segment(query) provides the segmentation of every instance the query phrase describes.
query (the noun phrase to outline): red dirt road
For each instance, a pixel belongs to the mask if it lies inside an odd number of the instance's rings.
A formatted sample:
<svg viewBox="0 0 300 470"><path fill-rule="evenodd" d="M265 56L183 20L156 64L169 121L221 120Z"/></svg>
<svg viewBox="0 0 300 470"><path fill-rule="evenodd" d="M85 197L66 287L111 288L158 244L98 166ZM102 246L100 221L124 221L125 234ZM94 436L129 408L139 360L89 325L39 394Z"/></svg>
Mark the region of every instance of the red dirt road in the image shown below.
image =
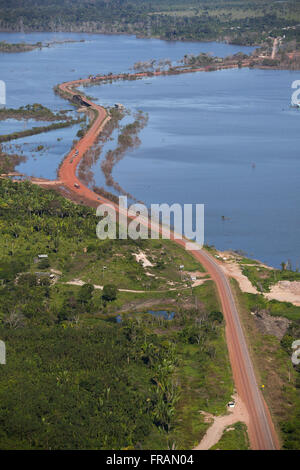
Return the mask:
<svg viewBox="0 0 300 470"><path fill-rule="evenodd" d="M59 171L59 180L66 186L74 190L74 184L82 186L80 181L76 178L76 170L78 165L86 150L92 146L108 120L110 119L104 108L93 103L86 99L86 100L91 106L91 107L98 115L90 128L84 136L79 142L76 147L78 151L78 155L74 156L76 150L72 150L65 159ZM62 91L72 95L76 95L76 92L72 91L70 87L79 86L85 82L89 82L89 80L79 80L73 82L63 83L59 87ZM80 188L82 193L83 188ZM92 194L95 194L91 191Z"/></svg>
<svg viewBox="0 0 300 470"><path fill-rule="evenodd" d="M216 284L222 306L223 313L226 321L226 336L230 359L235 385L238 393L247 407L250 420L248 429L251 448L257 450L271 450L280 448L278 438L276 434L270 413L257 383L253 367L234 298L230 287L229 280L213 257L203 250L200 252L193 252L194 257L199 260L212 277Z"/></svg>
<svg viewBox="0 0 300 470"><path fill-rule="evenodd" d="M280 449L279 443L269 411L256 380L252 362L250 356L233 295L228 279L213 256L204 250L190 252L204 267L214 281L216 285L226 323L226 337L236 390L247 408L249 416L249 425L248 429L251 448L257 450L265 450ZM80 153L74 158L74 148L68 155L63 162L59 172L59 180L70 190L86 202L94 207L102 202L119 208L108 200L96 194L84 185L76 176L76 170L82 156L95 142L99 134L109 119L105 109L86 99L93 109L99 114L86 134L79 142L76 147ZM89 82L89 79L65 83L58 86L61 90L72 95L77 94L72 88ZM180 245L185 247L187 241L174 238L174 233L172 239ZM77 184L80 188L75 188L73 184ZM146 74L135 74L140 77ZM149 225L149 221L144 223ZM119 76L111 76L114 78Z"/></svg>

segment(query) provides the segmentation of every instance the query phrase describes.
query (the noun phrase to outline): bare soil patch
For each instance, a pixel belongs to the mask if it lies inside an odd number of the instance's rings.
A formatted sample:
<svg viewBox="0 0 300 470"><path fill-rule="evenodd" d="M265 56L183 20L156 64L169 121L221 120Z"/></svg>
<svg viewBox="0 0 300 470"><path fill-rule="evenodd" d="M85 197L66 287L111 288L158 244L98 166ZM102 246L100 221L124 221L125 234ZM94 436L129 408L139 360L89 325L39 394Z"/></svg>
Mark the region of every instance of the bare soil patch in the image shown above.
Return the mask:
<svg viewBox="0 0 300 470"><path fill-rule="evenodd" d="M273 335L280 339L284 336L287 330L290 323L291 323L287 318L283 317L275 317L270 315L264 311L260 311L258 312L251 312L254 316L255 321L256 325L261 332L261 333L269 335Z"/></svg>
<svg viewBox="0 0 300 470"><path fill-rule="evenodd" d="M208 450L218 442L222 436L224 431L226 427L240 421L243 422L248 426L249 420L247 409L239 396L235 394L234 398L235 404L235 408L229 408L227 415L218 416L214 416L206 412L201 412L204 416L204 422L212 422L206 433L201 441L193 450Z"/></svg>
<svg viewBox="0 0 300 470"><path fill-rule="evenodd" d="M284 302L290 302L297 306L300 306L300 281L279 281L278 283L272 286L270 292L265 294L265 297L269 299L269 300L273 299Z"/></svg>

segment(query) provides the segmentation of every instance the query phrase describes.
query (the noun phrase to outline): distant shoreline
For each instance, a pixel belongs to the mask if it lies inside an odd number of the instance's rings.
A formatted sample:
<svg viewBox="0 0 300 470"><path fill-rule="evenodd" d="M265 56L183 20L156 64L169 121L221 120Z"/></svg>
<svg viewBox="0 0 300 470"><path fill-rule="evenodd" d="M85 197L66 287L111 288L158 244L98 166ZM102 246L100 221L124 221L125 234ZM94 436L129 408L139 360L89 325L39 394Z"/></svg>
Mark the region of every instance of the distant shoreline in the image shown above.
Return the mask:
<svg viewBox="0 0 300 470"><path fill-rule="evenodd" d="M4 41L0 41L0 53L15 53L30 52L36 49L40 49L52 47L52 46L61 44L70 43L85 42L85 39L79 40L66 39L61 41L55 40L48 42L44 43L40 42L32 43L23 42L17 43L12 43Z"/></svg>
<svg viewBox="0 0 300 470"><path fill-rule="evenodd" d="M235 42L231 42L220 38L206 39L169 39L154 35L150 36L144 35L142 33L138 34L125 32L112 32L90 31L79 31L69 30L59 31L41 30L19 31L8 31L0 28L0 33L11 34L21 34L25 35L34 34L86 34L93 35L116 36L123 36L134 37L137 39L146 39L150 40L153 39L170 43L177 43L175 42L186 43L188 42L193 43L213 43L213 42L241 47L257 48L262 45L260 43L256 43L251 45L243 44L239 44ZM64 42L70 42L68 41L61 41Z"/></svg>

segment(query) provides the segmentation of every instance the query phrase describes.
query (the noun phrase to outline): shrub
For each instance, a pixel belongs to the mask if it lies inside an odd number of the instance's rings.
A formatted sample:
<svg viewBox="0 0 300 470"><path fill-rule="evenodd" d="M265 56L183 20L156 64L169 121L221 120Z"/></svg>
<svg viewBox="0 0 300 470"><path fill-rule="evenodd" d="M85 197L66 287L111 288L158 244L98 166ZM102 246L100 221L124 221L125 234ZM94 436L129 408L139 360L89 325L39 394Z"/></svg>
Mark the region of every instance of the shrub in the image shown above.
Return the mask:
<svg viewBox="0 0 300 470"><path fill-rule="evenodd" d="M209 318L211 321L215 321L219 323L222 323L223 321L223 314L219 311L214 311L209 314Z"/></svg>

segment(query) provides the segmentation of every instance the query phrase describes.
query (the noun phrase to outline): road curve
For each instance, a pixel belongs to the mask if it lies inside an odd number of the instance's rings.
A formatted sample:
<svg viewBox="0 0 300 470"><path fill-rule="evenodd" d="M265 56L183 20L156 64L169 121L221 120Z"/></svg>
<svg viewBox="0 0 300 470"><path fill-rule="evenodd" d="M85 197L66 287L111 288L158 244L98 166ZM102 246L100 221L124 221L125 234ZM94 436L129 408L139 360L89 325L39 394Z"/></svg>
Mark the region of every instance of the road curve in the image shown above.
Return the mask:
<svg viewBox="0 0 300 470"><path fill-rule="evenodd" d="M256 380L254 370L241 324L234 297L228 279L213 256L203 249L190 252L204 267L216 285L226 323L226 337L235 386L238 393L247 408L249 416L249 424L248 429L251 448L255 450L272 450L280 448L279 443L271 417L270 413ZM59 170L59 180L71 191L84 199L86 203L95 207L102 202L118 207L110 201L96 194L82 183L76 176L77 167L85 152L93 145L109 118L105 109L85 98L96 115L95 119L88 131L76 146L79 155L74 158L74 148L65 158ZM59 89L70 96L77 94L74 88L90 82L89 78L65 83L59 85ZM185 247L187 241L174 238L174 233L170 237L180 245ZM146 74L134 74L138 77L146 76ZM75 189L74 184L80 186ZM149 221L144 222L149 226ZM121 76L112 76L112 78Z"/></svg>

